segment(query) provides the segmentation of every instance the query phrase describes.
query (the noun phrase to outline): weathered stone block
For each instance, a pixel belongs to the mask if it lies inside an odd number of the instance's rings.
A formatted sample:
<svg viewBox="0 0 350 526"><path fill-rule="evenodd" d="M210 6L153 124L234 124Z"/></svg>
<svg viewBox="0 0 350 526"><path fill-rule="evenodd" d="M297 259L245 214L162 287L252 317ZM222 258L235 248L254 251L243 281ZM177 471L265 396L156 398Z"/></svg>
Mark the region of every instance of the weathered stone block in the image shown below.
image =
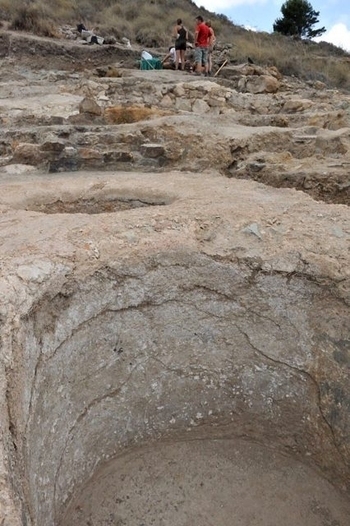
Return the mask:
<svg viewBox="0 0 350 526"><path fill-rule="evenodd" d="M79 105L79 112L84 114L85 113L98 116L102 116L103 110L97 103L94 99L85 97L81 102Z"/></svg>
<svg viewBox="0 0 350 526"><path fill-rule="evenodd" d="M203 114L208 112L210 109L210 105L208 105L208 103L203 100L199 99L197 99L193 102L192 107L192 111L195 113Z"/></svg>
<svg viewBox="0 0 350 526"><path fill-rule="evenodd" d="M13 157L13 161L17 163L27 164L32 165L36 165L40 164L46 160L46 156L45 152L41 151L40 146L36 144L22 143L17 145L14 151Z"/></svg>
<svg viewBox="0 0 350 526"><path fill-rule="evenodd" d="M140 149L141 152L145 157L150 158L157 158L164 155L165 151L164 145L152 143L146 143L148 144L143 144Z"/></svg>

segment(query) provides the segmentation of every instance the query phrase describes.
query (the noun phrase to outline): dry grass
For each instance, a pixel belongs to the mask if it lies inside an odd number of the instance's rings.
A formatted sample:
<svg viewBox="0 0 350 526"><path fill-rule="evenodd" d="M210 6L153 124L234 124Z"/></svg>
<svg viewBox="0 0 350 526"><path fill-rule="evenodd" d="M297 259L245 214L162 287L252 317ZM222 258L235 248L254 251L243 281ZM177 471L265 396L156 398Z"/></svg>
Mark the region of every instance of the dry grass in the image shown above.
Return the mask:
<svg viewBox="0 0 350 526"><path fill-rule="evenodd" d="M290 38L275 34L259 33L250 31L238 35L233 39L234 45L231 51L231 59L237 62L246 62L248 55L257 65L268 66L276 66L283 75L293 75L305 80L320 80L330 87L336 87L350 90L350 63L348 59L350 55L335 46L324 43L317 44L313 42L300 40L296 41Z"/></svg>
<svg viewBox="0 0 350 526"><path fill-rule="evenodd" d="M306 80L321 80L328 85L350 90L350 63L345 59L350 56L339 48L330 44L298 41L276 34L249 31L232 23L224 15L216 15L198 7L190 0L130 0L123 2L116 0L55 0L54 4L43 0L0 0L0 14L3 19L11 22L11 28L28 31L44 36L57 36L57 29L60 24L71 24L74 28L77 23L82 22L88 27L93 27L103 36L113 35L119 39L126 37L146 48L167 47L173 42L172 30L177 18L181 17L193 37L195 15L200 13L206 18L211 18L219 44L231 44L230 57L233 62L246 62L248 56L257 64L263 66L275 66L285 75L294 75Z"/></svg>
<svg viewBox="0 0 350 526"><path fill-rule="evenodd" d="M116 106L110 107L105 109L104 115L106 122L110 124L120 124L131 123L149 119L169 114L169 112L163 111L156 108L150 108L143 106L138 106Z"/></svg>
<svg viewBox="0 0 350 526"><path fill-rule="evenodd" d="M37 4L29 4L19 5L15 12L13 17L11 20L10 29L26 31L42 36L53 37L58 37L58 30L56 25L50 16L50 13L44 5Z"/></svg>

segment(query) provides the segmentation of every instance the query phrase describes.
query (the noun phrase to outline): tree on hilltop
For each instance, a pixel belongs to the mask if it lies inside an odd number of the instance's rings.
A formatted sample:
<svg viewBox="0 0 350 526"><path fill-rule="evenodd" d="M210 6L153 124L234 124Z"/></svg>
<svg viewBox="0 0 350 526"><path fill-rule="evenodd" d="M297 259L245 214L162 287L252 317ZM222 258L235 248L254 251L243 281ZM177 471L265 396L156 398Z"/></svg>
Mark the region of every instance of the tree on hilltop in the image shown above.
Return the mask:
<svg viewBox="0 0 350 526"><path fill-rule="evenodd" d="M326 31L325 27L316 29L312 29L314 25L318 23L319 12L314 10L311 4L306 0L286 0L286 2L282 5L281 10L283 17L276 19L273 25L273 30L284 35L301 37L313 38L322 34Z"/></svg>

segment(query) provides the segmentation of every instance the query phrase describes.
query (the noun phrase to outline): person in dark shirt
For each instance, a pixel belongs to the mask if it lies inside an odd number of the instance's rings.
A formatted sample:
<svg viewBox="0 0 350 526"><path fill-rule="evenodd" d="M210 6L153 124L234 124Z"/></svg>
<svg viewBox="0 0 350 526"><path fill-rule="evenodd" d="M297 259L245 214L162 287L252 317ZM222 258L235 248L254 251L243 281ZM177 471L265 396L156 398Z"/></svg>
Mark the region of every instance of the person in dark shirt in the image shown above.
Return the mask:
<svg viewBox="0 0 350 526"><path fill-rule="evenodd" d="M184 69L185 59L186 46L188 38L188 31L184 26L181 19L177 19L176 25L174 29L175 43L176 57L175 64L175 68L177 71L179 64L182 71Z"/></svg>
<svg viewBox="0 0 350 526"><path fill-rule="evenodd" d="M196 18L195 39L196 59L196 74L199 75L201 74L202 66L204 66L205 76L208 76L208 54L209 42L211 33L209 28L204 22L203 17L199 15Z"/></svg>

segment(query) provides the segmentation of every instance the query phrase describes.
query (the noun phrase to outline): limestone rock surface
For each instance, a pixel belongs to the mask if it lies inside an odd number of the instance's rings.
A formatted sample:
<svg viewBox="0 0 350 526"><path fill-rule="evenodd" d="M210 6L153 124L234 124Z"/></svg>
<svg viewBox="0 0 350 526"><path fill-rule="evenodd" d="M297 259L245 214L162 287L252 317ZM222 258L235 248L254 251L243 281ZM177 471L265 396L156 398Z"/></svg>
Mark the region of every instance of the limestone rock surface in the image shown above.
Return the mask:
<svg viewBox="0 0 350 526"><path fill-rule="evenodd" d="M174 486L154 486L157 495L177 495L178 524L195 524L187 491L198 497L197 510L222 497L224 506L216 509L215 522L229 526L237 509L229 487L241 488L240 473L257 473L254 490L259 495L259 480L270 481L280 500L268 500L270 515L255 513L270 526L271 513L295 509L294 524L348 526L350 491L350 384L349 380L350 302L350 152L349 95L316 83L307 84L255 65L229 66L213 79L172 71L143 71L131 67L138 53L124 46L93 46L88 51L69 39L59 42L4 32L1 40L0 217L1 268L0 279L0 523L4 526L63 526L91 522L92 511L99 526L109 521L139 526L144 517L130 511L125 487L134 492L147 485L140 473L171 473ZM231 483L221 490L203 480L203 473L219 481L215 466L221 466ZM113 507L100 511L91 496L102 495ZM96 72L107 71L113 56L119 76L96 76ZM292 500L281 489L287 476L288 488L299 487ZM186 465L186 454L193 478L177 472L178 464ZM155 516L169 524L167 501ZM249 503L242 512L247 526L254 520ZM116 516L114 487L123 495ZM24 43L29 40L36 53L28 58ZM138 492L140 511L150 494ZM118 478L130 461L129 478ZM317 499L305 495L315 485ZM176 484L177 477L186 483L186 491Z"/></svg>

